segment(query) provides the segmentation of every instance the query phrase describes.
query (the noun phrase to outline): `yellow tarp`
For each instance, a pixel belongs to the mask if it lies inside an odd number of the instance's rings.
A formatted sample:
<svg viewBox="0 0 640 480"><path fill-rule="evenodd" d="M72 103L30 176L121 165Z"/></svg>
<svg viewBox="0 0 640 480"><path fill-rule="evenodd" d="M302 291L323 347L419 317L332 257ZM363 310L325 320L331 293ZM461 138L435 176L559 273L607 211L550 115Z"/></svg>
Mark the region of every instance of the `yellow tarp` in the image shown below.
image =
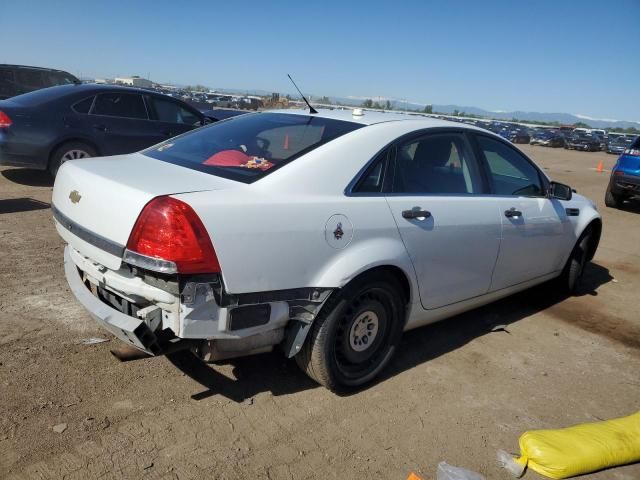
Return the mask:
<svg viewBox="0 0 640 480"><path fill-rule="evenodd" d="M555 479L562 479L611 467L640 461L640 411L630 416L595 423L583 424L563 429L553 430L540 430L525 432L519 439L521 456L517 462L545 476Z"/></svg>

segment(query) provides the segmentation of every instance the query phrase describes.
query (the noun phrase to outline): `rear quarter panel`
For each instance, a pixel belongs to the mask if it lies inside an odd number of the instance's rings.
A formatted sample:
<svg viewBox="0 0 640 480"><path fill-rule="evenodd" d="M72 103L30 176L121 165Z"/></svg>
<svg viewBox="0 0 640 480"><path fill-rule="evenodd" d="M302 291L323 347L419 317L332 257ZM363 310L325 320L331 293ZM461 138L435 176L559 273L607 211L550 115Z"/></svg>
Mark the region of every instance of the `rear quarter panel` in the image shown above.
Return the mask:
<svg viewBox="0 0 640 480"><path fill-rule="evenodd" d="M322 195L244 195L232 192L198 192L175 196L191 204L202 220L211 237L221 265L223 278L228 292L243 293L306 287L342 287L360 273L379 265L392 265L402 269L415 291L415 273L390 211L383 197L353 197ZM347 218L342 220L344 236L339 242L334 236L336 219L328 220L337 213Z"/></svg>

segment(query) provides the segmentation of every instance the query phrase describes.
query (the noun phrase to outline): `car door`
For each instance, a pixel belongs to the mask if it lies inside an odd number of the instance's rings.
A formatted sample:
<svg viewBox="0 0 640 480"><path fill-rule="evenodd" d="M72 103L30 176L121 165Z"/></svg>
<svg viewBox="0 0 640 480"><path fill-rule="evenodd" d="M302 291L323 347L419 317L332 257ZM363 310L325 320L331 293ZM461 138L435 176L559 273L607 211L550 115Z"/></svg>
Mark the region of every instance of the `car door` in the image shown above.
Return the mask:
<svg viewBox="0 0 640 480"><path fill-rule="evenodd" d="M146 95L145 100L151 120L155 122L155 127L158 134L158 142L176 136L203 125L204 123L204 116L195 110L179 103L173 100L168 97L164 98L154 95Z"/></svg>
<svg viewBox="0 0 640 480"><path fill-rule="evenodd" d="M391 190L386 197L400 233L416 272L422 305L426 309L433 309L484 294L488 291L500 244L501 222L496 206L484 201L485 184L480 167L465 133L452 131L425 134L400 142L395 150L394 172Z"/></svg>
<svg viewBox="0 0 640 480"><path fill-rule="evenodd" d="M101 153L105 155L121 154L135 152L148 147L160 141L155 123L149 120L145 104L141 94L119 91L115 92L97 94L89 119L91 128L96 139L96 143L101 146Z"/></svg>
<svg viewBox="0 0 640 480"><path fill-rule="evenodd" d="M560 270L570 242L572 231L571 224L561 200L547 198L548 183L536 166L520 152L506 142L486 135L476 134L477 145L489 179L493 198L501 213L502 229L502 238L499 255L493 276L491 290L498 290Z"/></svg>

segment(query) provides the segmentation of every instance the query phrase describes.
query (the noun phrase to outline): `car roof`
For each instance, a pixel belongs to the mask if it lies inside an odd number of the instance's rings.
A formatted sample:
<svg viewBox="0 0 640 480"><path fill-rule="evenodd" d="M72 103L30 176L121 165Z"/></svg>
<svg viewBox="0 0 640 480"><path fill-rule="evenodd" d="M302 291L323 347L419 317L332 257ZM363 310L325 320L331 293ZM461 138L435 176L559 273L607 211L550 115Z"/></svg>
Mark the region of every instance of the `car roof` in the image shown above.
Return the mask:
<svg viewBox="0 0 640 480"><path fill-rule="evenodd" d="M371 125L389 122L407 121L418 122L423 124L415 128L446 127L451 127L466 128L478 130L485 130L474 126L466 124L434 118L424 114L416 113L389 112L377 111L356 108L352 109L339 108L333 109L317 108L317 114L310 114L308 109L291 109L269 110L270 113L281 113L286 114L318 117L336 120L340 120L365 125ZM354 115L359 109L363 115Z"/></svg>
<svg viewBox="0 0 640 480"><path fill-rule="evenodd" d="M119 85L88 83L84 83L82 84L73 84L50 87L48 89L59 89L58 91L62 94L69 94L81 92L98 93L102 91L120 91L132 93L138 93L163 95L152 90ZM49 90L54 94L55 90Z"/></svg>
<svg viewBox="0 0 640 480"><path fill-rule="evenodd" d="M65 85L61 85L44 88L13 97L9 99L15 103L27 105L38 105L61 99L79 94L93 95L103 92L109 92L120 91L130 93L134 93L159 96L165 97L166 95L150 90L133 87L105 84L69 84Z"/></svg>
<svg viewBox="0 0 640 480"><path fill-rule="evenodd" d="M22 69L41 70L41 71L56 72L68 74L74 76L68 72L63 70L46 67L41 67L24 65L10 64L0 64L0 68Z"/></svg>

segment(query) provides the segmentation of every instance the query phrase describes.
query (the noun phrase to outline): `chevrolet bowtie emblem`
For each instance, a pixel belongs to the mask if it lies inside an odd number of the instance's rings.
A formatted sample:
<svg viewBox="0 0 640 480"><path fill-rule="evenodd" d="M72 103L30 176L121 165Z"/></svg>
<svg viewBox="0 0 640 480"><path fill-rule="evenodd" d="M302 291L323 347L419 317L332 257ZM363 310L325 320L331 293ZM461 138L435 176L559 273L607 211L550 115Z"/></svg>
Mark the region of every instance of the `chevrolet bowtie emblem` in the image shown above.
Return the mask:
<svg viewBox="0 0 640 480"><path fill-rule="evenodd" d="M77 203L81 200L81 196L77 190L74 190L70 192L69 197L72 203L76 204Z"/></svg>

